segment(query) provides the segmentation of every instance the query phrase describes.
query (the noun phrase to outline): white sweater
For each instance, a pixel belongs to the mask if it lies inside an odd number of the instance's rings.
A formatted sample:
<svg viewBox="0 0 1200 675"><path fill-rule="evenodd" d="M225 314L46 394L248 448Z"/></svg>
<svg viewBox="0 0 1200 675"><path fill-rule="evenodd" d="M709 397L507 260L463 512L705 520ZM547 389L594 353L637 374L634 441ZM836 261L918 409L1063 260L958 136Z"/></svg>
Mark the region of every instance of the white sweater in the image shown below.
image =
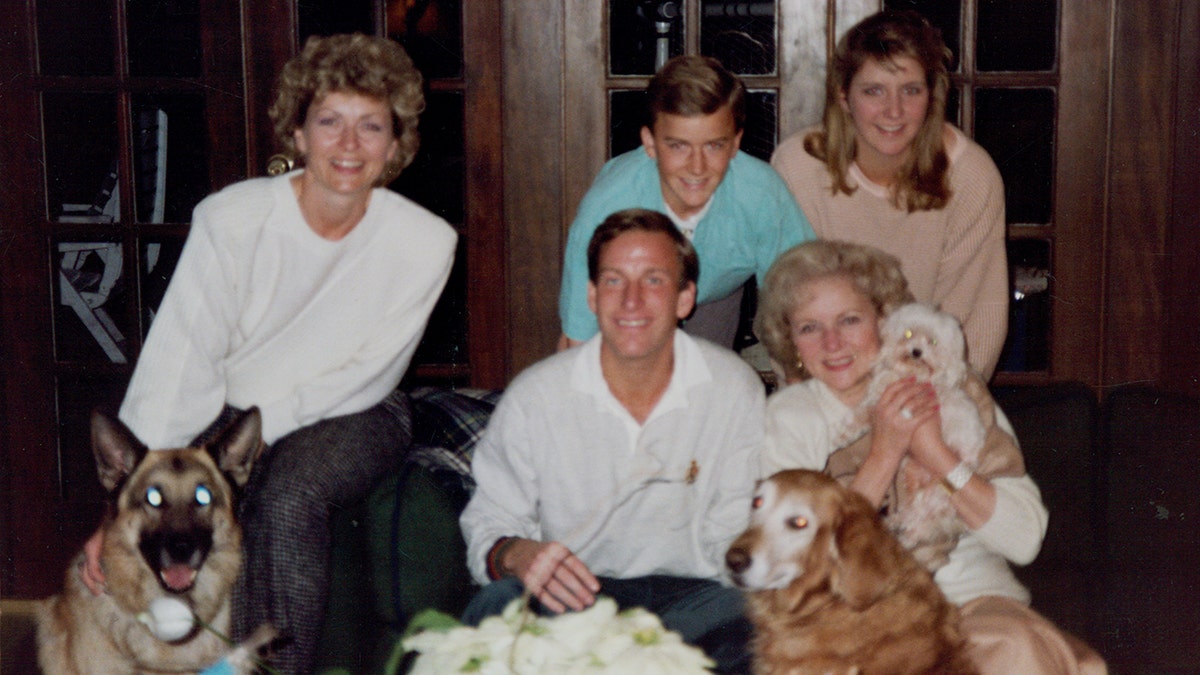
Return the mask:
<svg viewBox="0 0 1200 675"><path fill-rule="evenodd" d="M1015 577L1006 560L1026 565L1038 555L1046 531L1048 515L1036 485L1027 474L1019 477L994 477L990 481L996 491L997 502L992 517L980 528L963 535L950 555L950 561L936 572L935 581L951 601L960 605L980 596L998 595L1029 603L1029 593ZM777 390L767 401L764 446L761 456L763 476L788 468L824 470L829 456L835 451L834 438L844 419L853 412L815 378ZM997 406L997 425L1013 435L1011 424Z"/></svg>
<svg viewBox="0 0 1200 675"><path fill-rule="evenodd" d="M121 419L151 449L185 445L215 419L225 404L244 409L256 405L263 411L264 439L269 443L297 429L332 416L360 412L379 402L397 386L411 359L452 267L457 233L440 218L399 195L382 188L373 190L368 208L360 223L340 241L324 240L307 226L291 186L293 174L242 181L206 198L195 209L191 231L165 297L158 310L120 410Z"/></svg>

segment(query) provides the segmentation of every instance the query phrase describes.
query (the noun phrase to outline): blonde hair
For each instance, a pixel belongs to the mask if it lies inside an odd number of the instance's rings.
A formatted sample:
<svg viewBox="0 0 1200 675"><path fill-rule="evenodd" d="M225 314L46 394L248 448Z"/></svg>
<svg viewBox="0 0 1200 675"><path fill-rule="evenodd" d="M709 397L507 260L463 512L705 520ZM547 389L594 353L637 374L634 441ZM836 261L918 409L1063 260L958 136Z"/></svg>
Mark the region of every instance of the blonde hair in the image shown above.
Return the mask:
<svg viewBox="0 0 1200 675"><path fill-rule="evenodd" d="M827 70L825 110L822 129L810 133L804 140L805 151L825 163L833 182L833 193L853 194L854 188L847 181L847 172L856 155L856 132L850 115L840 104L842 96L848 92L853 78L865 63L872 60L886 65L897 57L911 57L923 67L930 98L925 119L913 142L912 151L898 172L892 186L892 204L909 211L942 209L952 195L947 179L949 164L943 139L951 53L942 40L940 32L918 13L906 10L880 12L865 19L850 29L840 40Z"/></svg>
<svg viewBox="0 0 1200 675"><path fill-rule="evenodd" d="M419 146L418 119L425 106L422 76L402 47L393 40L359 34L344 34L325 37L310 37L299 54L284 65L279 77L276 97L269 111L277 141L290 157L299 159L294 137L295 130L304 126L310 105L329 94L336 92L354 93L384 101L391 110L394 134L400 147L397 157L388 163L376 184L385 185L395 179L415 156Z"/></svg>
<svg viewBox="0 0 1200 675"><path fill-rule="evenodd" d="M874 247L833 240L814 240L794 247L780 255L766 274L758 299L758 308L753 324L754 333L767 350L769 355L783 370L789 380L806 379L811 376L797 365L797 353L792 339L789 315L799 303L807 301L807 288L811 282L832 277L846 278L872 304L881 318L899 306L913 301L913 296L896 258Z"/></svg>

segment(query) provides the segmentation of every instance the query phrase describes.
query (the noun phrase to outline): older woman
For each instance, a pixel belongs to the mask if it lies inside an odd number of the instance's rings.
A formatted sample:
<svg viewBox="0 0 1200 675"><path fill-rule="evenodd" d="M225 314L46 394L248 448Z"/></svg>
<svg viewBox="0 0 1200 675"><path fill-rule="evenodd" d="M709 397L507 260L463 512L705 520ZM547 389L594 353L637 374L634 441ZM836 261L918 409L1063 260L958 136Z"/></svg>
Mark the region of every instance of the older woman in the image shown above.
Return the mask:
<svg viewBox="0 0 1200 675"><path fill-rule="evenodd" d="M916 298L937 305L963 322L972 366L988 379L995 370L1007 330L1008 277L1005 244L1004 190L1000 174L985 150L945 121L949 52L936 29L918 14L908 11L884 11L862 20L839 41L828 69L823 124L786 139L777 148L771 160L820 237L873 245L898 257Z"/></svg>
<svg viewBox="0 0 1200 675"><path fill-rule="evenodd" d="M792 383L773 394L768 401L762 475L786 468L826 469L839 458L836 442L846 420L865 398L880 345L879 320L912 296L895 258L874 248L824 239L798 246L783 254L767 273L755 322L755 332ZM961 606L974 661L984 673L1103 672L1104 662L1084 644L1063 633L1029 607L1029 594L1011 572L1007 560L1024 565L1036 557L1046 530L1047 513L1035 483L1022 471L1020 475L990 476L968 473L949 500L968 529L950 553L948 562L935 573L935 581L951 601ZM959 457L943 442L936 396L930 385L903 379L888 386L871 412L872 430L867 453L850 479L850 486L880 507L906 455L940 479L959 466ZM996 417L1006 443L1015 444L1009 422L997 408Z"/></svg>
<svg viewBox="0 0 1200 675"><path fill-rule="evenodd" d="M398 387L452 266L457 236L448 223L384 187L412 160L418 145L417 122L424 105L421 76L399 44L385 39L345 35L309 40L300 54L284 67L271 114L279 141L299 158L304 167L277 177L252 179L228 187L199 203L179 264L150 331L119 414L123 422L151 448L177 447L206 436L234 411L258 405L262 412L264 440L270 445L255 466L242 507L246 559L234 599L234 629L240 637L267 620L292 639L278 652L278 665L288 674L311 670L327 595L330 507L359 498L383 474L395 467L411 440L410 406ZM91 565L90 577L101 577L98 565Z"/></svg>

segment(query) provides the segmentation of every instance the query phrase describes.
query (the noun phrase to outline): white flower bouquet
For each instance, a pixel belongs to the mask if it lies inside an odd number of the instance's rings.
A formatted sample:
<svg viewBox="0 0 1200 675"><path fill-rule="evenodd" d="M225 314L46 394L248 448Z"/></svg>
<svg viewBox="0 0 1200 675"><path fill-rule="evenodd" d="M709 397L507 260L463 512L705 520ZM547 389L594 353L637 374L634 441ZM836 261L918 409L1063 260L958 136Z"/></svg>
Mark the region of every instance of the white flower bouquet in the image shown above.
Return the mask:
<svg viewBox="0 0 1200 675"><path fill-rule="evenodd" d="M682 675L707 674L714 664L701 650L685 643L678 633L667 630L656 615L640 608L619 611L612 598L600 597L588 610L541 618L528 609L524 598L513 600L501 615L487 618L478 627L456 626L430 629L410 635L402 640L403 650L419 652L411 671L412 675L445 675L449 673L478 673L484 675L575 675L609 673L627 675Z"/></svg>

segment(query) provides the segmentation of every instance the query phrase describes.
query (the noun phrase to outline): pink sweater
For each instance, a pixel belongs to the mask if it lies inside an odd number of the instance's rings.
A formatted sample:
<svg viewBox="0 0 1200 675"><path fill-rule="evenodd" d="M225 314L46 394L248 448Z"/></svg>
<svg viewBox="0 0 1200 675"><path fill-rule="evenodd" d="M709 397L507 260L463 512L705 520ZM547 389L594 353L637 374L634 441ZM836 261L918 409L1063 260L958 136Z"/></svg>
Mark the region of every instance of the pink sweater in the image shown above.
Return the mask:
<svg viewBox="0 0 1200 675"><path fill-rule="evenodd" d="M845 240L874 246L898 257L915 298L938 305L963 323L971 364L988 380L995 370L1007 332L1008 306L1008 275L1005 244L1004 193L1001 176L986 151L953 127L956 142L950 154L949 182L953 195L944 209L909 213L891 205L887 189L867 180L855 165L850 169L849 184L859 186L852 195L831 192L831 179L824 164L803 149L803 138L812 128L790 137L778 145L771 162L783 178L820 238Z"/></svg>

